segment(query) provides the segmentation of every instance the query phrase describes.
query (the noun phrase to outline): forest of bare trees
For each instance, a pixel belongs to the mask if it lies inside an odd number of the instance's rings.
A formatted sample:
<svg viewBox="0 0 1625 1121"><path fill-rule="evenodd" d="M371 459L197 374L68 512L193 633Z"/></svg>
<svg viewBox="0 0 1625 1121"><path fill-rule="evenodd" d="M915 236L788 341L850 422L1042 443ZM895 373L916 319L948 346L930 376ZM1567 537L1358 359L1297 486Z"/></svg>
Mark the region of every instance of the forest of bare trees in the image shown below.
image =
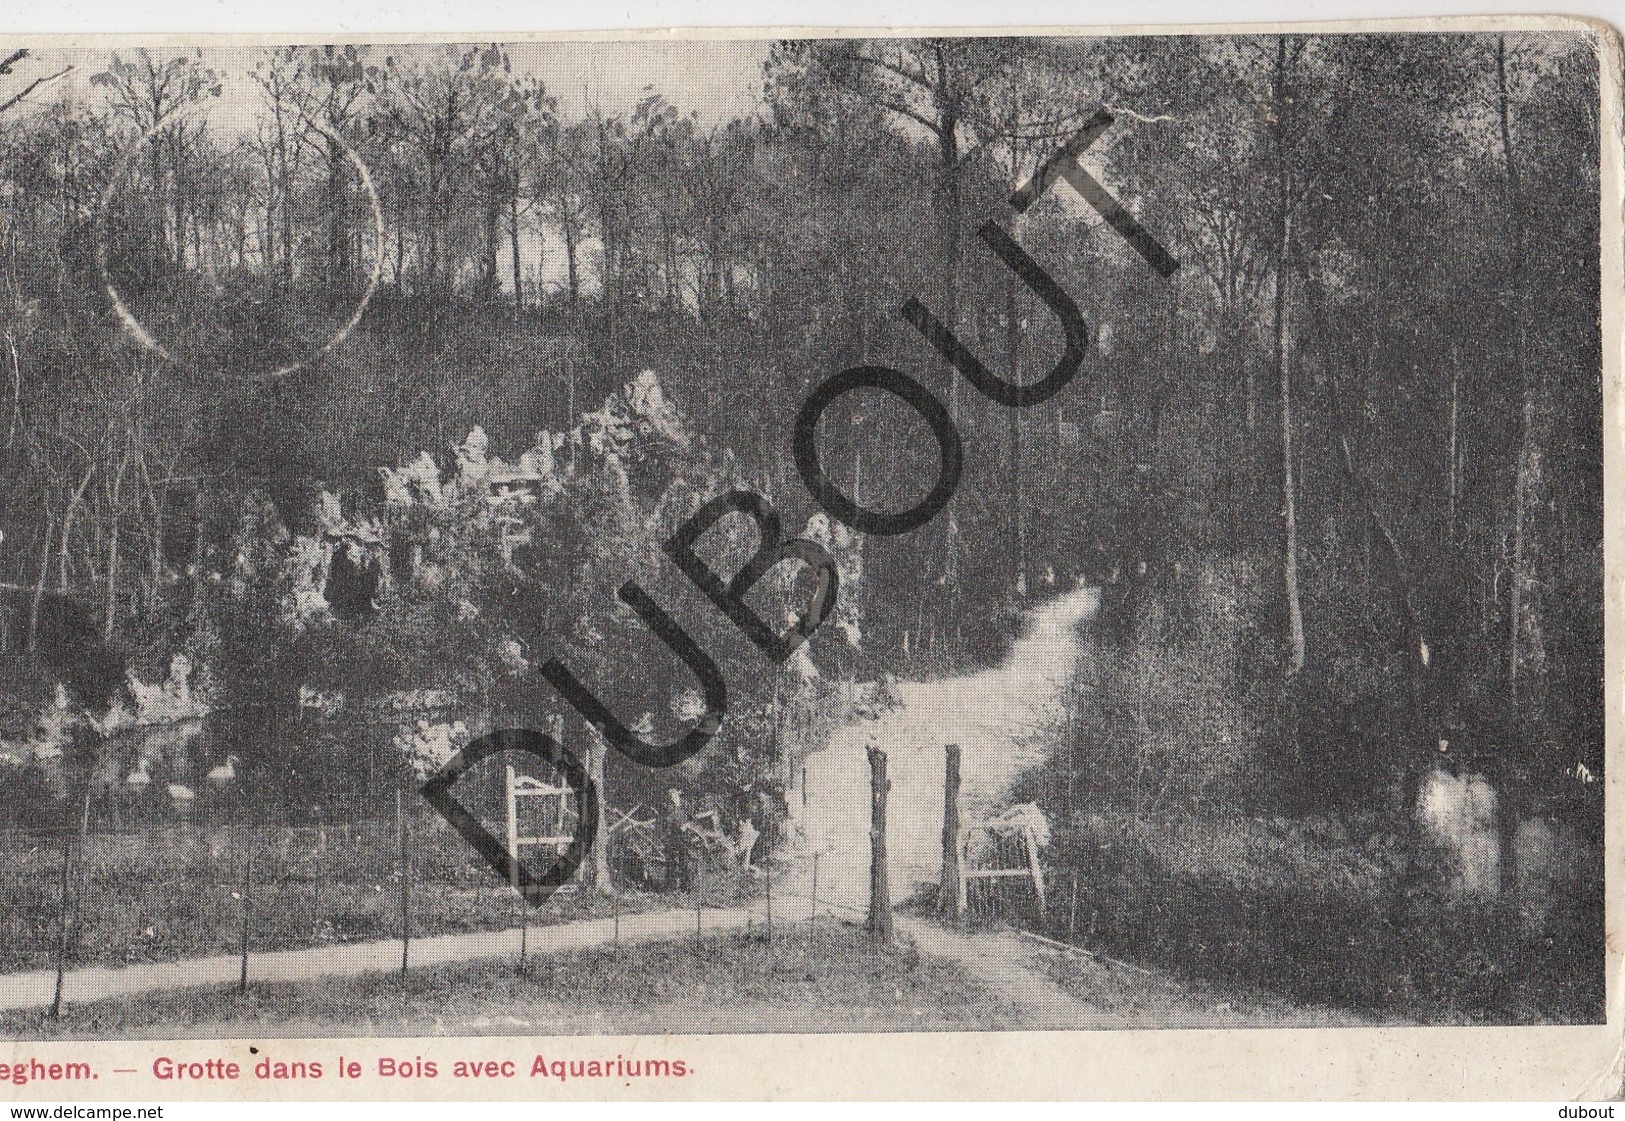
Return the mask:
<svg viewBox="0 0 1625 1121"><path fill-rule="evenodd" d="M1078 715L1046 783L1078 803L1121 802L1136 814L1335 815L1398 834L1430 769L1488 776L1504 806L1561 819L1600 872L1603 704L1597 59L1589 36L1536 33L764 42L759 106L720 118L704 102L705 79L605 108L548 84L501 45L0 52L0 579L5 585L0 740L19 744L62 680L89 726L183 651L214 713L192 768L236 754L276 806L377 782L377 763L358 771L354 730L314 726L299 687L357 698L436 688L470 728L543 720L553 709L534 667L559 654L654 726L680 726L691 693L641 669L659 650L613 594L634 576L722 663L734 697L718 746L682 769L681 782L744 800L784 796L788 700L840 681L954 672L998 657L1028 596L1075 579L1104 588L1099 702ZM966 440L966 479L945 515L913 535L864 539L823 527L854 579L840 587L850 626L820 630L802 666L768 666L661 563L659 545L698 504L733 484L769 495L793 533L815 512L789 461L791 418L814 384L860 362L905 368L943 397ZM1062 351L1057 319L974 235L995 218L1079 304L1090 331L1082 373L1052 401L1009 410L970 392L897 309L913 298L1007 380L1039 379ZM824 417L820 455L845 492L880 510L910 506L930 483L936 449L906 412L856 394ZM543 456L550 492L506 521L473 519L450 498L389 505L378 473L431 457L446 479ZM1112 120L1080 162L1179 262L1164 276L1069 186L1015 214L1009 196L1103 108ZM116 783L128 766L88 730L76 766ZM52 816L34 794L6 802L20 822ZM14 751L12 789L39 791ZM766 595L802 602L790 578Z"/></svg>

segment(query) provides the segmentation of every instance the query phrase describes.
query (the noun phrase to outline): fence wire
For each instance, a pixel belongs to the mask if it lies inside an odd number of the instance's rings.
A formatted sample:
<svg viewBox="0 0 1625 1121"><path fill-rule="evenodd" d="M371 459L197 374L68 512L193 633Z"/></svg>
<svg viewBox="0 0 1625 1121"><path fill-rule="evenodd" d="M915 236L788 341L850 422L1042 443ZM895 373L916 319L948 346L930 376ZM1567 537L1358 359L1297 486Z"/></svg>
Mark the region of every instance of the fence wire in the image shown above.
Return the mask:
<svg viewBox="0 0 1625 1121"><path fill-rule="evenodd" d="M635 885L623 866L617 869L615 897L600 896L585 883L592 863L538 908L532 907L437 814L422 805L380 815L375 799L366 805L371 816L341 817L342 807L328 807L327 819L289 825L248 822L217 812L180 823L76 831L49 833L0 830L0 978L21 971L125 966L227 955L253 960L254 954L365 942L407 941L434 935L498 931L661 908L708 909L766 906L761 872L744 874L725 852L698 852L685 888L658 891L663 885ZM502 822L485 821L495 836L502 836ZM551 852L526 856L545 863Z"/></svg>

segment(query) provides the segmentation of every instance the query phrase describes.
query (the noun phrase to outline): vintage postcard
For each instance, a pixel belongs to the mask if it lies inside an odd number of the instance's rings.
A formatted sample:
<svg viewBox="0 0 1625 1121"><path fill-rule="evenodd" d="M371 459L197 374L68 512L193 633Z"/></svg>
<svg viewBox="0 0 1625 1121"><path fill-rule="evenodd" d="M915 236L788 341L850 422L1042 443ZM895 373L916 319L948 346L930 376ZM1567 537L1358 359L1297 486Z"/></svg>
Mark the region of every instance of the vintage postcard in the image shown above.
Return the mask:
<svg viewBox="0 0 1625 1121"><path fill-rule="evenodd" d="M1381 24L927 33L758 31L431 39L18 38L0 49L0 1097L8 1100L788 1098L1595 1098L1620 1092L1620 672L1621 40L1601 23L1525 17Z"/></svg>

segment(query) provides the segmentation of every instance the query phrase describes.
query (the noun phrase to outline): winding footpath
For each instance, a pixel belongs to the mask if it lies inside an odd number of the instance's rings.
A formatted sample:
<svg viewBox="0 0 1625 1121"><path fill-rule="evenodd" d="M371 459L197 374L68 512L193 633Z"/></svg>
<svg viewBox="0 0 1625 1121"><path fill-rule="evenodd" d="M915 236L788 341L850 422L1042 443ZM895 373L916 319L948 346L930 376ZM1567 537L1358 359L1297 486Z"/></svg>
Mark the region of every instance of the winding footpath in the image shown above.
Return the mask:
<svg viewBox="0 0 1625 1121"><path fill-rule="evenodd" d="M945 744L961 745L961 810L967 822L998 812L1011 781L1047 758L1064 714L1067 694L1080 654L1078 628L1099 610L1099 589L1084 588L1045 602L1030 612L1021 635L997 667L965 676L932 681L898 683L900 703L877 720L860 720L835 731L829 746L806 759L805 799L797 814L811 850L819 854L820 875L832 903L861 911L867 907L869 856L869 769L866 750L871 743L885 749L890 783L887 836L890 880L894 902L908 897L917 884L936 881L940 866Z"/></svg>
<svg viewBox="0 0 1625 1121"><path fill-rule="evenodd" d="M1008 807L1010 785L1022 774L1047 760L1058 737L1083 646L1079 633L1100 611L1099 588L1083 588L1042 603L1029 612L1022 632L999 666L967 676L898 685L900 703L876 720L857 720L836 731L828 747L806 759L806 797L798 818L810 850L820 857L819 909L861 922L868 904L870 776L866 747L874 743L888 755L888 873L894 904L939 879L946 743L960 744L962 820L985 819ZM1165 974L1076 951L1057 951L1004 929L962 929L898 914L895 928L925 954L952 961L1013 1006L1019 1027L1025 1030L1171 1027L1320 1026L1358 1022L1358 1018L1335 1010L1300 1005L1267 994L1221 992Z"/></svg>

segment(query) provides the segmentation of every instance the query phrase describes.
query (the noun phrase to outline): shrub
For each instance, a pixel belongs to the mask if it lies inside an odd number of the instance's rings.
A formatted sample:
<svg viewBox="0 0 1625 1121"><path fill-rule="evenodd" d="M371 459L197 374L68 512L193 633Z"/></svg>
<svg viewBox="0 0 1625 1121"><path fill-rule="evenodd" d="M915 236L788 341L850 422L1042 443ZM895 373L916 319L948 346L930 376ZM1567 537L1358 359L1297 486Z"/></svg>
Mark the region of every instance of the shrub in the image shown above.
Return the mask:
<svg viewBox="0 0 1625 1121"><path fill-rule="evenodd" d="M1074 786L1126 799L1138 814L1159 806L1196 806L1239 793L1256 769L1255 749L1262 738L1261 706L1255 699L1253 664L1258 640L1252 601L1255 595L1240 564L1212 562L1191 573L1171 576L1164 586L1138 598L1137 615L1121 645L1097 630L1088 636L1068 730Z"/></svg>
<svg viewBox="0 0 1625 1121"><path fill-rule="evenodd" d="M1266 988L1308 1001L1355 1008L1386 1017L1452 1022L1596 1023L1603 1017L1601 892L1572 892L1540 938L1522 935L1511 904L1465 905L1450 902L1427 875L1416 875L1396 845L1329 839L1301 821L1256 818L1168 817L1149 822L1112 810L1088 814L1057 833L1048 857L1058 882L1076 882L1077 904L1051 908L1050 928L1057 935L1096 940L1108 950L1210 980Z"/></svg>

